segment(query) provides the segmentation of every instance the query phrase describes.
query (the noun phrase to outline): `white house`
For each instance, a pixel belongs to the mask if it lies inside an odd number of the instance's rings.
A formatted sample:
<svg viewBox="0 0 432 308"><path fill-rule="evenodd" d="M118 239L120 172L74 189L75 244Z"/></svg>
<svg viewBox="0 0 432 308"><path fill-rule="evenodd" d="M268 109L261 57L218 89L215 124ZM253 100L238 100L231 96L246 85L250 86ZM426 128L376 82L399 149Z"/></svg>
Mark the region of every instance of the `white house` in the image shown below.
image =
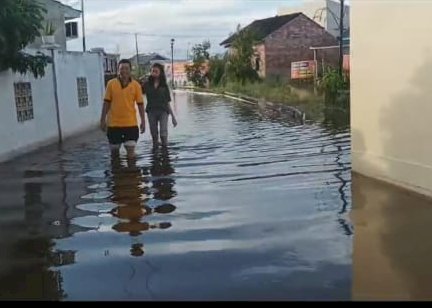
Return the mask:
<svg viewBox="0 0 432 308"><path fill-rule="evenodd" d="M297 12L303 12L304 14L318 23L322 26L337 39L340 35L339 30L340 10L341 6L338 0L304 0L301 5L295 5L287 7L282 7L278 9L278 15L284 15L291 14ZM345 5L344 12L344 29L349 29L350 25L350 6Z"/></svg>
<svg viewBox="0 0 432 308"><path fill-rule="evenodd" d="M58 1L52 0L35 0L39 2L46 10L44 26L51 23L54 27L55 31L54 35L56 44L60 45L60 49L66 50L66 44L68 39L73 39L77 38L78 34L76 31L78 29L74 29L67 34L66 31L66 23L70 20L81 17L81 11L75 9ZM30 48L40 48L43 44L42 40L39 36L33 43L28 46Z"/></svg>
<svg viewBox="0 0 432 308"><path fill-rule="evenodd" d="M43 78L35 79L32 74L21 75L10 70L0 72L0 122L2 126L0 133L0 161L3 161L45 145L56 142L62 141L66 138L96 127L98 123L103 96L104 82L103 53L79 52L66 52L66 38L65 23L67 19L79 17L80 12L53 0L37 0L45 4L47 9L46 22L52 21L57 27L55 34L55 43L50 46L42 44L41 38L37 39L24 50L28 53L33 54L41 52L51 57L53 62L45 68L45 74Z"/></svg>

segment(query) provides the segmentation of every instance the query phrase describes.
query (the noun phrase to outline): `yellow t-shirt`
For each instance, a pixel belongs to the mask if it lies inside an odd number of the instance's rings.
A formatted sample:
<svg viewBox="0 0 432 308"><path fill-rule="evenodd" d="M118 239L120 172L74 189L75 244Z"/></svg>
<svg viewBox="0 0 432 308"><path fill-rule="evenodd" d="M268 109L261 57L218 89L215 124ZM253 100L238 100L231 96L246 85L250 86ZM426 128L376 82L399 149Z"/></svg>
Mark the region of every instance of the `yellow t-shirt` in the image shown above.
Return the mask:
<svg viewBox="0 0 432 308"><path fill-rule="evenodd" d="M136 104L143 104L143 97L141 85L135 80L131 80L127 86L123 88L119 79L116 78L109 81L107 85L104 100L111 103L108 115L108 127L131 127L138 126L138 123L136 111Z"/></svg>

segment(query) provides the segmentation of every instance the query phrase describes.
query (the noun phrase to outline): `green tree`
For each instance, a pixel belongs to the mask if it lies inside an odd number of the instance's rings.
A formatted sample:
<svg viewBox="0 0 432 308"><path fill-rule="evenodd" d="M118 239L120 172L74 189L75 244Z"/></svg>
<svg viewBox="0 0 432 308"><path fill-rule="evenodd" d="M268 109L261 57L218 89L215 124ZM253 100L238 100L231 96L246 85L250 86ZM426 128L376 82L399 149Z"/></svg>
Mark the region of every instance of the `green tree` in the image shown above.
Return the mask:
<svg viewBox="0 0 432 308"><path fill-rule="evenodd" d="M339 93L345 90L349 90L350 84L349 75L345 74L341 76L339 73L339 70L329 67L327 67L324 72L323 76L319 82L319 90L324 93L326 102L331 102L336 103L337 99Z"/></svg>
<svg viewBox="0 0 432 308"><path fill-rule="evenodd" d="M193 60L192 65L187 65L185 69L186 69L187 76L188 80L192 82L195 86L200 87L204 87L207 79L207 76L203 72L205 62L209 60L210 55L209 54L209 50L211 46L210 41L205 41L201 44L197 44L192 48Z"/></svg>
<svg viewBox="0 0 432 308"><path fill-rule="evenodd" d="M221 56L216 55L216 56L211 57L209 61L209 78L212 86L218 86L225 82L225 69L228 59L228 57L226 53L225 55Z"/></svg>
<svg viewBox="0 0 432 308"><path fill-rule="evenodd" d="M256 45L257 41L255 33L247 29L241 30L239 25L235 34L235 37L231 45L232 51L229 56L226 74L230 81L238 81L244 84L248 81L251 82L259 81L259 77L253 66L253 60L256 55L254 50L254 46Z"/></svg>
<svg viewBox="0 0 432 308"><path fill-rule="evenodd" d="M22 51L29 43L33 42L36 37L40 36L40 32L43 28L43 24L45 9L37 2L33 0L1 0L0 11L0 70L12 69L13 71L23 74L30 72L37 78L43 76L45 72L45 68L50 58L40 53L33 55L28 54Z"/></svg>

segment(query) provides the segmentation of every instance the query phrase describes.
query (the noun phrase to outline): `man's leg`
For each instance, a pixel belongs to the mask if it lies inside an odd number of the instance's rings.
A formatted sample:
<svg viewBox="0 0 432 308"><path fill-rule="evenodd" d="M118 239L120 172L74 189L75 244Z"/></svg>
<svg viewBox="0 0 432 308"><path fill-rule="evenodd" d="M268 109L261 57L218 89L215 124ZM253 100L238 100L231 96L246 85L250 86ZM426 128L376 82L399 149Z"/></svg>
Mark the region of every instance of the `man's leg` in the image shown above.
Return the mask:
<svg viewBox="0 0 432 308"><path fill-rule="evenodd" d="M110 144L111 157L114 158L118 158L120 155L120 150L121 144Z"/></svg>
<svg viewBox="0 0 432 308"><path fill-rule="evenodd" d="M118 128L108 127L107 132L107 136L111 153L111 156L114 158L119 157L119 154L122 141L122 135Z"/></svg>
<svg viewBox="0 0 432 308"><path fill-rule="evenodd" d="M126 141L124 145L127 152L127 156L128 160L132 160L135 159L136 155L135 150L136 146L136 142L134 141Z"/></svg>
<svg viewBox="0 0 432 308"><path fill-rule="evenodd" d="M124 130L124 138L125 140L124 145L127 152L127 156L129 160L131 160L135 159L136 153L135 155L135 150L137 142L139 138L139 128L137 127L132 127Z"/></svg>
<svg viewBox="0 0 432 308"><path fill-rule="evenodd" d="M159 143L158 123L158 112L152 111L150 112L148 112L148 120L151 134L153 142L153 147L156 148L158 147Z"/></svg>
<svg viewBox="0 0 432 308"><path fill-rule="evenodd" d="M167 147L168 143L168 120L169 114L166 112L162 112L159 118L160 129L160 133L162 144L163 147Z"/></svg>

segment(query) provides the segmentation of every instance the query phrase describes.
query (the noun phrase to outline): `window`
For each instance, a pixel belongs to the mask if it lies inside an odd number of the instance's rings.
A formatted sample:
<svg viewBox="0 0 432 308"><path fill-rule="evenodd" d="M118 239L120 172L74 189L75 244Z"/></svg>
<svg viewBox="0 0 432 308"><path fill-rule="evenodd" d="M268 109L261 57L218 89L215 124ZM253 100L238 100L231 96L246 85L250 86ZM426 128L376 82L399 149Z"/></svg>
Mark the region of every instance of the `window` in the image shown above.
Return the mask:
<svg viewBox="0 0 432 308"><path fill-rule="evenodd" d="M255 71L259 71L260 69L260 58L258 57L256 57L255 62Z"/></svg>
<svg viewBox="0 0 432 308"><path fill-rule="evenodd" d="M66 36L66 38L71 39L78 38L78 23L76 22L69 22L65 24Z"/></svg>
<svg viewBox="0 0 432 308"><path fill-rule="evenodd" d="M84 77L78 77L77 79L78 99L79 103L79 107L85 107L89 105L88 100L87 83L87 79Z"/></svg>
<svg viewBox="0 0 432 308"><path fill-rule="evenodd" d="M18 122L23 122L31 120L34 118L33 104L31 86L30 82L19 82L14 84L15 99L17 114L17 118Z"/></svg>

